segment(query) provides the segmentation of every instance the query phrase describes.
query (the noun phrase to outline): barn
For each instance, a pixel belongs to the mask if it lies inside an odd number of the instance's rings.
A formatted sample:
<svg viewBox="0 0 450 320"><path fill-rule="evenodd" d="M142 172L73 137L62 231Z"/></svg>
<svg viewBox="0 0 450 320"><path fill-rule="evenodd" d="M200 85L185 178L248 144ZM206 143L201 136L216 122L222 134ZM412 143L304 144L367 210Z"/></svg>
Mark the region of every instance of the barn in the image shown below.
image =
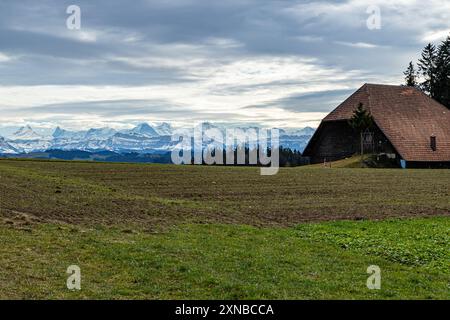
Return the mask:
<svg viewBox="0 0 450 320"><path fill-rule="evenodd" d="M429 97L418 89L412 87L372 84L365 84L323 119L321 123L305 149L303 155L309 158L311 163L339 160L360 153L360 135L353 130L348 123L358 105L362 103L365 109L372 114L374 121L374 128L364 134L364 152L388 157L404 167L450 167L450 110Z"/></svg>

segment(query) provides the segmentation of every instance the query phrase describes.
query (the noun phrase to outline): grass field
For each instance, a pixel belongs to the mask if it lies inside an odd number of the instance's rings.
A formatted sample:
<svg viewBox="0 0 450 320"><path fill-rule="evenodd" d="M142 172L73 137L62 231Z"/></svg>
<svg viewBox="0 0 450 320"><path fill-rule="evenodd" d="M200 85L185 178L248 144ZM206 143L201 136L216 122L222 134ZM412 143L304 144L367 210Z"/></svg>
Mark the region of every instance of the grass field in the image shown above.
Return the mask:
<svg viewBox="0 0 450 320"><path fill-rule="evenodd" d="M260 176L257 168L212 167L66 162L0 160L0 298L146 298L150 299L183 298L252 299L256 298L289 299L345 298L349 299L450 298L450 170L432 170L288 168L282 169L277 176ZM71 292L65 286L67 265L79 264L82 274L82 291ZM366 288L367 267L373 264L380 266L382 273L382 290L370 290Z"/></svg>

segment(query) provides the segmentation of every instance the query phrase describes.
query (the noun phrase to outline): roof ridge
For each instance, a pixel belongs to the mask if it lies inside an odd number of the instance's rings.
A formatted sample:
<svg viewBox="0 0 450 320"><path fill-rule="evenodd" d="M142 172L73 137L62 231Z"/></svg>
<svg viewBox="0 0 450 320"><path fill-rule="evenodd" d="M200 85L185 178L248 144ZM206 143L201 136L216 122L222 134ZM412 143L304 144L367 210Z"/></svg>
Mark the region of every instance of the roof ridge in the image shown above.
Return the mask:
<svg viewBox="0 0 450 320"><path fill-rule="evenodd" d="M409 86L404 85L400 85L388 84L384 84L368 83L363 84L366 86L383 86L392 87L405 88Z"/></svg>

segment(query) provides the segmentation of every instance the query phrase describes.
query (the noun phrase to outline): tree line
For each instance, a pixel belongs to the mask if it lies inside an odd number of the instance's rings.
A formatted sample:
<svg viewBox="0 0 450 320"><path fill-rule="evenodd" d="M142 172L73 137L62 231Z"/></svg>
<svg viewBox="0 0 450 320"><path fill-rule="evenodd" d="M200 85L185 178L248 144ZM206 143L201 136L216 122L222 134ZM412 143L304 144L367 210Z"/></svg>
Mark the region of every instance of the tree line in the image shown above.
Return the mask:
<svg viewBox="0 0 450 320"><path fill-rule="evenodd" d="M421 56L416 65L411 61L407 69L404 73L405 77L406 85L418 88L431 97L448 108L450 109L450 36L449 36L438 45L430 43L422 50Z"/></svg>
<svg viewBox="0 0 450 320"><path fill-rule="evenodd" d="M239 146L233 150L234 154L234 164L229 164L223 163L223 165L240 166L263 166L260 161L259 156L259 146L250 150L250 148L246 146L246 147ZM279 167L292 167L306 165L310 164L309 158L303 157L301 152L297 150L281 146L280 145L278 149L279 159ZM250 160L250 154L252 151L256 153L256 163L252 164ZM240 153L244 155L244 163L239 163L238 158ZM272 153L272 149L267 147L266 152L267 156L271 157ZM192 151L191 158L191 164L195 163L194 159L194 155ZM223 154L223 159L227 158L226 157L226 149L222 150ZM215 149L212 152L213 157L215 154ZM206 165L204 159L201 164Z"/></svg>

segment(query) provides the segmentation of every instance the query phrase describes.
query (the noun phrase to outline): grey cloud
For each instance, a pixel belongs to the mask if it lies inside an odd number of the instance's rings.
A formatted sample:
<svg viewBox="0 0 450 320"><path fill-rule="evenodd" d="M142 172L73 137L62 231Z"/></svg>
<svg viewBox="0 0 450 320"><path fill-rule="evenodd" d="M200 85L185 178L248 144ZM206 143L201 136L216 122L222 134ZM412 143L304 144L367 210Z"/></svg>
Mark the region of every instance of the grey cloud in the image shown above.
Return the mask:
<svg viewBox="0 0 450 320"><path fill-rule="evenodd" d="M377 32L370 31L364 25L367 14L361 9L346 17L348 13L331 15L326 13L315 15L302 14L301 10L292 15L292 9L298 4L314 6L314 2L304 1L236 0L226 1L151 1L137 0L131 5L124 1L100 0L96 1L80 0L76 2L82 9L82 29L119 34L138 34L137 41L128 43L117 42L122 39L106 39L100 34L96 42L85 42L61 36L71 32L65 28L65 8L73 1L2 1L0 13L2 24L0 31L0 50L17 55L24 54L41 57L34 67L38 71L59 69L65 73L65 81L59 77L43 77L41 83L54 83L58 81L69 83L80 83L76 73L82 69L89 84L110 82L119 83L113 72L123 72L123 64L111 61L110 57L118 56L138 57L162 54L153 50L152 45L180 43L200 45L212 37L233 39L243 44L242 48L226 49L222 48L208 53L208 58L219 58L224 55L239 57L248 57L262 55L300 55L317 57L330 65L338 64L349 69L363 69L374 72L398 73L400 68L397 61L388 57L400 55L415 44L413 36L406 30L394 29L389 25ZM149 77L144 68L126 73L126 80L133 84L153 83L153 79L172 78L176 81L186 76L180 72L155 67L154 74L158 73L163 75ZM378 46L369 50L339 45L339 43L371 43ZM55 58L67 58L66 67L52 65ZM357 16L358 25L349 25L340 22L349 19L356 19L353 15ZM75 62L85 62L88 67L83 69ZM320 39L324 41L305 42L301 39ZM182 51L177 58L183 58ZM21 67L14 65L15 71ZM12 29L19 26L20 30Z"/></svg>
<svg viewBox="0 0 450 320"><path fill-rule="evenodd" d="M338 90L317 92L305 94L292 95L284 98L273 101L270 101L264 104L246 106L247 109L276 107L295 112L329 112L334 108L354 91L353 89L349 90Z"/></svg>
<svg viewBox="0 0 450 320"><path fill-rule="evenodd" d="M349 1L231 0L222 1L176 0L159 1L145 0L126 1L122 0L40 0L1 0L0 5L0 52L12 57L10 61L0 62L0 86L25 85L119 85L124 86L163 85L208 80L192 74L192 70L182 64L166 64L158 62L159 58L183 62L200 59L205 67L237 60L271 56L275 57L298 56L316 58L318 67L341 70L343 78L333 80L333 75L324 74L320 81L330 84L345 82L347 87L356 87L365 82L401 80L401 73L408 62L415 59L424 44L419 40L420 33L428 30L450 28L447 12L428 16L426 12L415 12L405 4L394 9L382 7L383 28L373 32L365 27L365 21L368 16L363 5L348 6ZM175 106L169 101L118 101L108 104L104 103L70 104L59 106L51 105L19 110L17 114L55 112L62 110L69 112L90 112L105 116L157 114L161 117L204 117L208 119L212 117L237 118L237 115L226 113L210 114L207 110L192 112L192 106ZM331 91L306 95L293 94L256 106L262 108L276 106L294 112L328 111L349 92ZM307 83L311 87L316 80L306 76L300 81L282 81L253 85L238 83L232 85L210 87L210 94L220 96L239 95L255 89L268 89L285 86L290 88ZM66 6L76 3L82 10L82 32L93 33L96 41L83 41L76 38L77 33L66 29ZM240 45L222 46L210 39L227 39ZM145 64L133 63L145 58L156 58L155 62ZM431 14L440 11L438 6L430 9ZM357 74L351 70L360 70Z"/></svg>
<svg viewBox="0 0 450 320"><path fill-rule="evenodd" d="M92 113L106 117L112 116L150 114L175 112L180 109L180 106L175 106L167 101L159 100L142 100L132 99L130 100L114 100L92 101L72 103L50 104L32 107L16 109L11 112L26 114L30 113L37 114L63 114L67 115L86 114ZM8 110L2 112L8 113Z"/></svg>
<svg viewBox="0 0 450 320"><path fill-rule="evenodd" d="M38 116L44 121L61 120L70 120L73 115L87 115L91 114L102 117L106 119L111 118L125 116L129 119L144 117L151 118L155 116L163 119L172 120L185 120L188 113L190 120L213 120L217 119L226 120L232 120L238 118L237 114L225 112L219 112L199 111L186 106L175 105L169 101L159 100L152 100L133 99L129 100L115 100L91 101L72 103L50 104L33 107L27 107L10 110L1 110L5 116L12 114L17 115L22 115L26 118L31 114Z"/></svg>

